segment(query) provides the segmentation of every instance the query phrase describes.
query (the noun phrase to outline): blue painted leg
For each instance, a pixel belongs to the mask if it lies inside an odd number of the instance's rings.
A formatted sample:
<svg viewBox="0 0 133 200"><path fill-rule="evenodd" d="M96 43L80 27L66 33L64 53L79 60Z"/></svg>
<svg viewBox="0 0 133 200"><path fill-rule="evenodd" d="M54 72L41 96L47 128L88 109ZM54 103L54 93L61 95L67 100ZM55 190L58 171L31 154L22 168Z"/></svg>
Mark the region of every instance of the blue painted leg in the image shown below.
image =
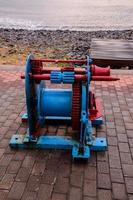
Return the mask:
<svg viewBox="0 0 133 200"><path fill-rule="evenodd" d="M80 147L80 145L78 144L76 145L74 145L72 149L72 155L73 159L88 159L90 156L90 148L89 147L84 145L85 146Z"/></svg>

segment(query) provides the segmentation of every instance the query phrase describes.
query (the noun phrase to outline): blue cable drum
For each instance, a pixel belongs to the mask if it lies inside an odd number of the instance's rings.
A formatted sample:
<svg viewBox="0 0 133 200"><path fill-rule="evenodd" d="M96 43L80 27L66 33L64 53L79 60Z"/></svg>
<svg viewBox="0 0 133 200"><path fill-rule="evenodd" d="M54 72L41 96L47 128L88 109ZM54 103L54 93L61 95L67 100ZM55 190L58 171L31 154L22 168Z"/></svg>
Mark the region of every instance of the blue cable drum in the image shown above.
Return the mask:
<svg viewBox="0 0 133 200"><path fill-rule="evenodd" d="M69 89L53 89L41 88L42 91L40 93L38 110L41 117L56 117L57 115L57 118L60 117L60 119L64 117L71 117L72 107L72 91Z"/></svg>

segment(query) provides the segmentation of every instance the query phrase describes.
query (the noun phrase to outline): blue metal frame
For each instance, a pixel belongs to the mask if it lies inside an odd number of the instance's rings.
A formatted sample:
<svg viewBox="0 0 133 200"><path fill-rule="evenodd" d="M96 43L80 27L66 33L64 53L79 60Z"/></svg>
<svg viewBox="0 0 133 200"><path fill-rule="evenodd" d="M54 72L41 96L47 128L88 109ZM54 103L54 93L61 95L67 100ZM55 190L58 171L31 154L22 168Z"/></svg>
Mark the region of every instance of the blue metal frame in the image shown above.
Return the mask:
<svg viewBox="0 0 133 200"><path fill-rule="evenodd" d="M81 106L80 133L80 137L79 141L74 140L70 137L64 136L41 136L38 138L33 137L33 133L36 128L36 124L40 123L40 126L44 124L45 119L54 119L71 120L72 102L72 90L63 90L65 89L60 90L46 89L44 81L43 81L38 85L31 79L29 75L32 71L32 65L30 61L32 57L31 55L27 57L25 73L25 89L26 97L27 113L22 116L25 120L28 116L28 123L29 127L26 135L13 135L10 141L10 146L14 148L29 148L52 149L67 149L72 150L72 155L73 159L81 158L84 159L89 159L91 151L103 151L107 149L107 142L105 138L92 138L92 125L98 125L102 123L102 117L96 120L91 122L89 119L88 106L88 100L89 100L88 96L90 84L91 77L90 68L90 60L89 56L87 59L87 66L85 66L88 78L87 82L82 82ZM51 82L54 83L62 83L60 82L72 84L74 81L74 72L62 72L64 73L56 72L51 72Z"/></svg>

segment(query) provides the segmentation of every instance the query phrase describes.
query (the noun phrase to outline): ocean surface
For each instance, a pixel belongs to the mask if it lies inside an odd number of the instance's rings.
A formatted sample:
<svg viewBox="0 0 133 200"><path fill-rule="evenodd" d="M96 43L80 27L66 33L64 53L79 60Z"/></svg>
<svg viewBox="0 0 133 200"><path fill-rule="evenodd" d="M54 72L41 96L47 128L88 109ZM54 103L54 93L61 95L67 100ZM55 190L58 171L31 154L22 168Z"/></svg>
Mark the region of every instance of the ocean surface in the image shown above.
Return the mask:
<svg viewBox="0 0 133 200"><path fill-rule="evenodd" d="M30 1L24 0L0 0L0 28L30 29L37 30L42 29L46 29L53 30L57 29L66 30L66 29L71 30L85 30L89 31L96 30L124 30L133 29L133 0L73 0L28 0Z"/></svg>

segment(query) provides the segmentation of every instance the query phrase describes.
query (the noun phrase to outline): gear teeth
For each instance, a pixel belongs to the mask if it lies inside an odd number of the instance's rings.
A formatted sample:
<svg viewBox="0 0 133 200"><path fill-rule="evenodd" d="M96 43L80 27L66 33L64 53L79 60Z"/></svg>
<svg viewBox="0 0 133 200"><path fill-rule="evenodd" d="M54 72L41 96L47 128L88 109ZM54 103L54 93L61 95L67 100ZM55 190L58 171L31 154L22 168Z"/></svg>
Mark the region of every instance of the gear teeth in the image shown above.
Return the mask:
<svg viewBox="0 0 133 200"><path fill-rule="evenodd" d="M73 93L72 108L72 126L73 130L80 130L80 122L81 106L81 96L80 98L81 94L81 84L79 83L74 83L73 86Z"/></svg>

